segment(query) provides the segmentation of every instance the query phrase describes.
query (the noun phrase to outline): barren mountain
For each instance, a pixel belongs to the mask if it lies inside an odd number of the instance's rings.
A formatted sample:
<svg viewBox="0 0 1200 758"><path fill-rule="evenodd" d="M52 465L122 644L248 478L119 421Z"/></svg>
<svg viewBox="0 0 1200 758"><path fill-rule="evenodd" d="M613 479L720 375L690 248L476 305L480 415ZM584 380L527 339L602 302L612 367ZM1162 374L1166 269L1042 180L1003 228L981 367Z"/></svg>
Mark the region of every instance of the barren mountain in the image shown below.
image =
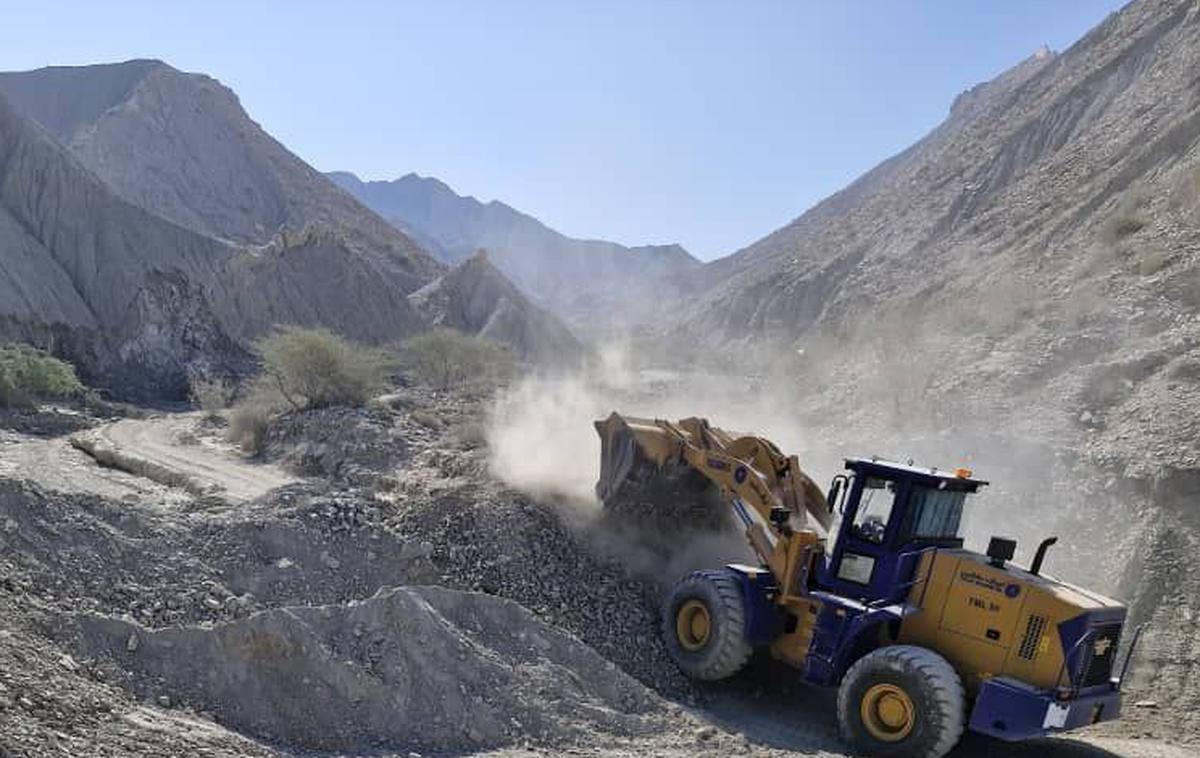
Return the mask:
<svg viewBox="0 0 1200 758"><path fill-rule="evenodd" d="M232 92L206 76L182 73L154 60L1 75L0 105L0 187L0 336L52 346L77 363L89 381L138 398L181 396L192 374L243 372L250 364L249 342L279 324L327 327L352 338L375 343L396 341L426 327L430 319L415 311L406 296L443 274L445 267L262 131L244 112ZM516 347L520 355L548 354L561 345L565 326L527 303L507 282L504 313L495 315L489 335ZM479 314L481 300L446 306ZM538 348L538 338L555 334L554 343Z"/></svg>
<svg viewBox="0 0 1200 758"><path fill-rule="evenodd" d="M1180 436L1186 466L1200 465L1200 440L1169 412L1170 394L1150 391L1165 380L1190 393L1196 379L1182 367L1197 359L1200 263L1200 10L1194 1L1136 2L1108 19L1062 55L1043 50L996 79L960 95L946 120L923 139L781 229L734 255L705 267L706 290L684 314L680 329L730 340L766 336L813 347L832 339L861 338L859 353L881 346L884 361L895 363L920 347L945 360L933 387L965 384L1006 408L1043 407L1048 384L1072 394L1072 414L1121 415L1132 401L1160 417L1163 437ZM1116 382L1113 392L1101 391L1096 385Z"/></svg>
<svg viewBox="0 0 1200 758"><path fill-rule="evenodd" d="M76 362L88 379L128 397L178 397L185 391L189 373L237 373L248 366L247 342L279 323L328 326L357 339L382 342L423 328L423 320L409 307L404 290L415 274L404 258L377 254L325 227L313 227L254 248L238 247L186 230L118 197L43 130L18 113L0 95L0 337L50 345Z"/></svg>
<svg viewBox="0 0 1200 758"><path fill-rule="evenodd" d="M330 178L443 260L454 264L485 248L492 263L537 302L580 325L612 309L616 303L638 301L665 287L672 287L680 274L699 267L699 262L678 245L626 247L612 242L574 239L549 228L536 219L495 200L484 204L473 197L462 197L439 180L410 174L393 181L362 181L352 173L333 172Z"/></svg>
<svg viewBox="0 0 1200 758"><path fill-rule="evenodd" d="M202 294L215 288L235 251L225 245L177 227L118 198L34 124L20 115L0 96L0 337L44 344L55 341L60 351L76 360L89 378L126 387L132 395L149 394L159 385L165 394L178 393L186 366L198 360L211 360L218 368L231 369L247 356L237 348Z"/></svg>
<svg viewBox="0 0 1200 758"><path fill-rule="evenodd" d="M265 244L285 230L297 232L312 224L334 227L376 253L389 255L413 271L403 285L409 292L436 274L437 266L408 239L351 198L275 140L247 115L234 92L208 76L181 72L160 61L136 60L108 65L45 68L33 71L0 74L0 89L18 109L42 125L82 163L126 200L206 236L243 243Z"/></svg>

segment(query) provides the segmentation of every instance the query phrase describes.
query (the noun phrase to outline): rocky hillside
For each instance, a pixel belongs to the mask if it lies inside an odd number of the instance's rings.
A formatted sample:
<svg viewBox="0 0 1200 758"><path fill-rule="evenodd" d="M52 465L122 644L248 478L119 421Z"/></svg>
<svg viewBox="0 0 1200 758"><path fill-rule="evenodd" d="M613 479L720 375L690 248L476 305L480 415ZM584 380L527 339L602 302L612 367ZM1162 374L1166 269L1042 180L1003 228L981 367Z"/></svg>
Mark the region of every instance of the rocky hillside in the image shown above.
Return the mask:
<svg viewBox="0 0 1200 758"><path fill-rule="evenodd" d="M156 61L0 74L0 340L15 339L51 347L78 364L86 380L132 399L182 397L191 375L243 373L253 365L249 344L278 324L327 327L351 338L376 343L395 342L442 319L442 312L419 313L406 296L441 276L445 267L262 131L242 110L234 94L207 76L184 74ZM505 312L524 314L489 329L489 335L514 346L521 355L548 354L573 338L555 318L533 307L507 281ZM478 313L480 300L442 304L451 310Z"/></svg>
<svg viewBox="0 0 1200 758"><path fill-rule="evenodd" d="M702 292L676 323L679 330L728 342L766 336L815 350L853 337L854 351L874 366L903 367L915 348L927 349L928 365L903 373L940 391L967 390L1007 409L1063 407L1061 393L1046 394L1049 384L1067 394L1072 422L1085 410L1101 436L1106 418L1128 413L1135 402L1142 417L1157 416L1164 435L1184 436L1186 423L1169 412L1170 394L1151 390L1168 381L1180 392L1191 392L1200 300L1195 296L1200 264L1200 12L1194 1L1132 3L1062 54L1041 51L1000 77L958 96L946 121L920 141L786 226L736 254L706 267ZM1194 436L1182 453L1193 466L1200 443Z"/></svg>
<svg viewBox="0 0 1200 758"><path fill-rule="evenodd" d="M123 200L43 130L17 112L0 95L0 337L47 345L76 362L87 379L132 398L179 397L185 392L188 376L195 373L237 373L249 367L248 342L278 323L328 326L357 339L381 341L422 329L425 321L410 307L403 293L414 272L399 258L378 255L328 229L312 228L255 248L236 247L187 230Z"/></svg>
<svg viewBox="0 0 1200 758"><path fill-rule="evenodd" d="M235 257L234 249L169 223L118 198L42 130L19 114L0 96L0 339L18 339L40 344L57 343L57 349L77 362L90 380L127 386L132 395L148 394L156 384L179 391L184 367L203 357L228 370L247 357L235 345L201 293L216 286L222 269Z"/></svg>
<svg viewBox="0 0 1200 758"><path fill-rule="evenodd" d="M617 303L641 299L665 286L671 287L680 274L699 267L699 262L678 245L627 247L612 242L572 239L550 228L534 218L497 201L482 203L473 197L462 197L439 180L410 174L393 181L363 181L348 172L329 173L331 179L446 262L456 263L484 248L495 266L538 302L581 325L601 314L608 316Z"/></svg>
<svg viewBox="0 0 1200 758"><path fill-rule="evenodd" d="M524 360L544 365L570 366L583 356L583 349L572 333L555 318L529 302L504 275L493 266L485 253L478 253L408 297L410 303L434 325L448 327L467 333L475 334L512 347L516 355Z"/></svg>

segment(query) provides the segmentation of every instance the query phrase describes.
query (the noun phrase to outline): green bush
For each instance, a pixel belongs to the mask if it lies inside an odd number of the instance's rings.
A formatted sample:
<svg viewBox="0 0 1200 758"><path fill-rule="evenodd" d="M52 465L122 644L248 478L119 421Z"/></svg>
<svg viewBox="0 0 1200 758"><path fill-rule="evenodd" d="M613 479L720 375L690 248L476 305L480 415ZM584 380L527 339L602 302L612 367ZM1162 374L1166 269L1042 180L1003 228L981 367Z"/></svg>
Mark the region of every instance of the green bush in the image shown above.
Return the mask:
<svg viewBox="0 0 1200 758"><path fill-rule="evenodd" d="M361 405L386 387L392 362L385 352L346 341L327 330L285 327L257 344L264 363L264 380L275 388L287 403L295 409L328 407L338 405Z"/></svg>
<svg viewBox="0 0 1200 758"><path fill-rule="evenodd" d="M0 408L29 404L39 398L64 398L82 395L85 388L78 379L74 369L70 364L55 358L42 351L26 345L10 344L0 346Z"/></svg>
<svg viewBox="0 0 1200 758"><path fill-rule="evenodd" d="M498 344L477 336L469 335L447 328L437 328L407 340L403 347L408 363L422 380L436 388L444 390L470 383L484 383L501 379L509 375L513 370L514 362L508 351Z"/></svg>

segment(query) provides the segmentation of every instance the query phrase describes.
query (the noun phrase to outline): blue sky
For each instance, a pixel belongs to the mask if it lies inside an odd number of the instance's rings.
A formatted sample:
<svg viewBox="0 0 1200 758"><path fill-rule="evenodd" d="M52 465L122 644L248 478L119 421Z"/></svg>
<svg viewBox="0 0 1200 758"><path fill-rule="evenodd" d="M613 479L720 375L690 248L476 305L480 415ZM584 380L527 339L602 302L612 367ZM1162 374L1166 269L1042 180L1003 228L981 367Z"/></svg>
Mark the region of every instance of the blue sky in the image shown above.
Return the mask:
<svg viewBox="0 0 1200 758"><path fill-rule="evenodd" d="M942 120L955 94L1016 64L1044 44L1062 51L1121 4L1116 0L984 0L773 2L598 1L594 2L220 2L2 2L0 70L157 57L185 70L210 73L237 91L251 116L295 152L321 170L348 169L366 178L392 178L412 171L441 178L461 193L502 200L569 234L637 244L679 241L704 259L730 253L786 223L881 160L907 146Z"/></svg>

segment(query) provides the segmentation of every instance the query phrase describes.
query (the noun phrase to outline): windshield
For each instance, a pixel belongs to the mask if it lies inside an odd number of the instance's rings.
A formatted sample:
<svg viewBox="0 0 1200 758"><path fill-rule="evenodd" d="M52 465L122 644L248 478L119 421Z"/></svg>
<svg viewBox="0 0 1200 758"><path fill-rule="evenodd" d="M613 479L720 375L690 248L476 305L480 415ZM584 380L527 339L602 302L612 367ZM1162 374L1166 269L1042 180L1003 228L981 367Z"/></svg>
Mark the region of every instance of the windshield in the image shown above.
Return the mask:
<svg viewBox="0 0 1200 758"><path fill-rule="evenodd" d="M868 477L865 481L859 506L852 525L853 534L861 538L876 543L883 542L897 494L897 486L896 482L877 477Z"/></svg>
<svg viewBox="0 0 1200 758"><path fill-rule="evenodd" d="M914 484L911 489L903 533L905 541L915 539L943 539L958 538L960 525L967 492L962 490L942 489L918 484Z"/></svg>

